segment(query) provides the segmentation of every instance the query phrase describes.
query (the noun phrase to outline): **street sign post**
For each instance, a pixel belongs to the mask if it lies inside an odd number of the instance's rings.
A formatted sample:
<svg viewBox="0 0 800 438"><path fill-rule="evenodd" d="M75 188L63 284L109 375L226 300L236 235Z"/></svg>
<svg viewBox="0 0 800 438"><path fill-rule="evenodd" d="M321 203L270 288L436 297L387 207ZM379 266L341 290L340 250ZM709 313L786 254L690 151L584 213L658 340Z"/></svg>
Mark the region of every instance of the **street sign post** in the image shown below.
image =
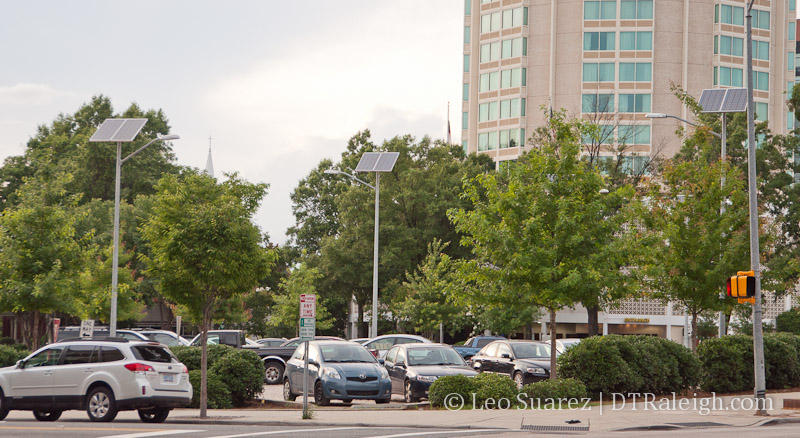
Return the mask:
<svg viewBox="0 0 800 438"><path fill-rule="evenodd" d="M80 332L79 336L81 339L90 338L93 336L94 320L82 320L81 323Z"/></svg>
<svg viewBox="0 0 800 438"><path fill-rule="evenodd" d="M313 340L315 336L316 297L314 294L301 294L300 299L300 318L299 333L301 340L305 341L304 354L303 400L303 419L308 418L308 391L309 357L309 341Z"/></svg>
<svg viewBox="0 0 800 438"><path fill-rule="evenodd" d="M61 320L60 318L53 318L53 342L57 342L58 338L58 334L60 326Z"/></svg>

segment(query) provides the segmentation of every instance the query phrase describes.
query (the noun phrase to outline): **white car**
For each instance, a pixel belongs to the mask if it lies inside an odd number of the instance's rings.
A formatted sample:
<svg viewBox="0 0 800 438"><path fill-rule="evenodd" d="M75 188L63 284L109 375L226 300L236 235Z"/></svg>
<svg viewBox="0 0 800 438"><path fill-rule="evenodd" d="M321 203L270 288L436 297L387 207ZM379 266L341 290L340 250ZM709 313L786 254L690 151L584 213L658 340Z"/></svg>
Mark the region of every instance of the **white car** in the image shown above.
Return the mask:
<svg viewBox="0 0 800 438"><path fill-rule="evenodd" d="M363 344L376 358L383 359L390 348L397 344L420 343L431 343L433 342L421 336L405 334L388 334L373 338L363 343Z"/></svg>
<svg viewBox="0 0 800 438"><path fill-rule="evenodd" d="M189 406L193 394L187 368L175 358L169 350L158 342L115 340L78 340L53 343L38 350L13 366L0 369L0 420L4 419L10 410L31 410L38 421L56 421L64 410L85 409L91 421L105 422L112 421L120 410L137 410L141 421L149 423L164 422L172 408Z"/></svg>
<svg viewBox="0 0 800 438"><path fill-rule="evenodd" d="M146 329L144 330L140 330L134 331L153 341L159 342L170 347L175 346L184 346L189 345L189 341L178 335L175 332L164 330Z"/></svg>

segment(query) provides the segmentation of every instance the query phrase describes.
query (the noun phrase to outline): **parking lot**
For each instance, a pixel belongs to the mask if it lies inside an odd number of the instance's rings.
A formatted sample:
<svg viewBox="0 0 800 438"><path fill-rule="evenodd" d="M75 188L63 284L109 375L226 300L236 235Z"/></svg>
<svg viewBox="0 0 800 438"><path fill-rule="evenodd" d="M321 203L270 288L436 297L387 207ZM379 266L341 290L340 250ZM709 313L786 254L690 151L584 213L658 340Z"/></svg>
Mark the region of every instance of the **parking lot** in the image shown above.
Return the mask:
<svg viewBox="0 0 800 438"><path fill-rule="evenodd" d="M264 385L264 390L258 399L276 401L284 401L283 396L283 385ZM381 406L385 407L388 405L377 405L373 400L355 400L349 404L344 404L338 400L333 400L330 406L368 405L366 406ZM403 396L399 394L392 394L392 400L389 406L405 405L406 404L403 400ZM299 396L295 402L285 402L288 403L296 403L302 406L302 396ZM313 395L309 395L309 403L313 403L314 401Z"/></svg>

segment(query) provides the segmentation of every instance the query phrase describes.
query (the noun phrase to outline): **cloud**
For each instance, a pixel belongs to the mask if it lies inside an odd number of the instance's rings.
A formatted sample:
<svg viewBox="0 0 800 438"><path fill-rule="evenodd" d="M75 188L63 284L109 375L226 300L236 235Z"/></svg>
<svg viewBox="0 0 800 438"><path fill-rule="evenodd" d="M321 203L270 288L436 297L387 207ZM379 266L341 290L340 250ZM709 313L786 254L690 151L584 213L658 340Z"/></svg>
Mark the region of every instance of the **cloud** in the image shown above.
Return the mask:
<svg viewBox="0 0 800 438"><path fill-rule="evenodd" d="M59 98L73 95L74 93L66 91L57 90L45 84L25 83L19 83L15 85L6 87L0 87L0 105L49 105Z"/></svg>

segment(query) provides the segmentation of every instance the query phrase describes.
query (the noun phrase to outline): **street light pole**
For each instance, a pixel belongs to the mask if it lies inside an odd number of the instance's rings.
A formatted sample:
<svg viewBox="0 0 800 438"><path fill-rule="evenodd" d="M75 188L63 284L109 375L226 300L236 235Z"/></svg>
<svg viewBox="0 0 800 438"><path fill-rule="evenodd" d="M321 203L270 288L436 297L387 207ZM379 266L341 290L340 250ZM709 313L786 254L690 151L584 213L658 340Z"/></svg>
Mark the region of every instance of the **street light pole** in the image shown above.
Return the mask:
<svg viewBox="0 0 800 438"><path fill-rule="evenodd" d="M765 373L762 326L762 307L761 278L759 254L759 239L757 201L756 168L756 146L754 130L753 68L752 53L752 9L754 0L750 0L748 5L746 18L747 46L747 90L748 154L748 178L750 229L750 255L751 269L754 273L755 279L755 302L753 306L753 318L754 364L755 385L754 392L756 400L756 415L766 415L765 394Z"/></svg>
<svg viewBox="0 0 800 438"><path fill-rule="evenodd" d="M112 267L111 304L109 326L109 336L116 337L118 295L118 291L119 233L120 199L121 173L121 166L126 161L157 141L167 141L181 138L177 135L166 135L160 136L141 147L123 159L121 157L121 152L122 142L117 142L115 180L115 193L114 216L113 234Z"/></svg>

